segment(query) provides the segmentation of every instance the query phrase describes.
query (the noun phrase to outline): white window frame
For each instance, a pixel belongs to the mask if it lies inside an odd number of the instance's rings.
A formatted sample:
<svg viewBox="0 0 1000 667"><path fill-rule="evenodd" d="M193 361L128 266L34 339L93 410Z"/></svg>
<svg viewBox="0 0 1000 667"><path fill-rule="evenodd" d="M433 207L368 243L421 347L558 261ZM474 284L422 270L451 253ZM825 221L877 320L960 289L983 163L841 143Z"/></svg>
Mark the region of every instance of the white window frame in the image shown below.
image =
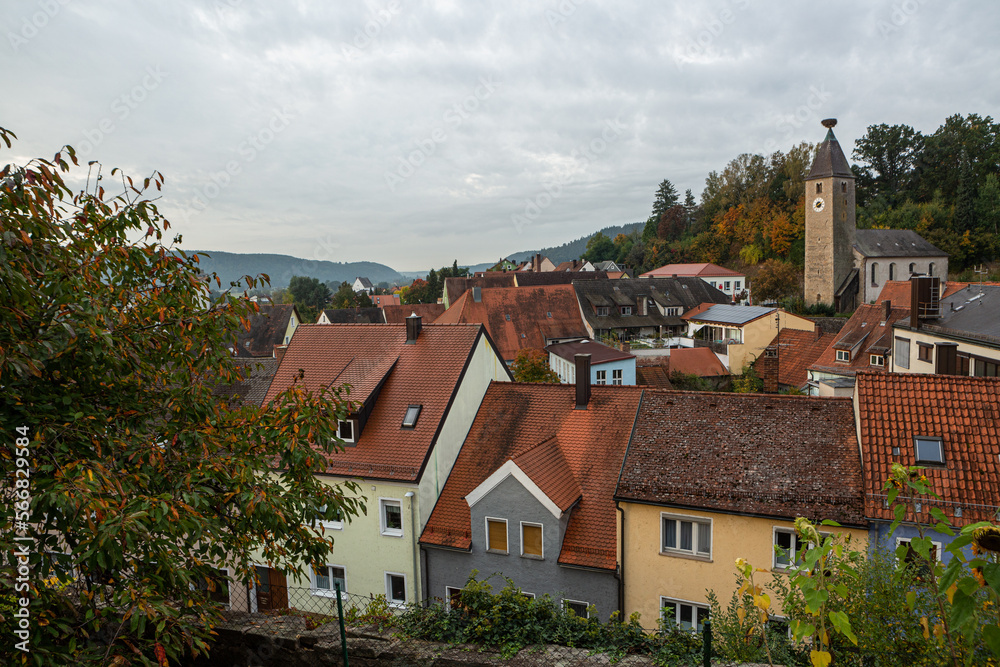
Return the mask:
<svg viewBox="0 0 1000 667"><path fill-rule="evenodd" d="M836 352L836 362L851 362L851 350L842 350L838 349Z"/></svg>
<svg viewBox="0 0 1000 667"><path fill-rule="evenodd" d="M778 526L774 526L772 533L772 569L778 571L786 571L795 568L798 564L798 554L803 545L800 543L798 534L793 527ZM792 539L792 549L789 555L789 562L786 566L778 563L778 551L777 536L779 533L784 534L789 534Z"/></svg>
<svg viewBox="0 0 1000 667"><path fill-rule="evenodd" d="M484 526L486 531L485 536L486 549L488 553L501 554L505 555L509 554L510 541L509 530L509 525L507 519L503 518L486 516L488 517L484 517ZM505 528L506 542L506 550L494 549L490 547L490 541L489 524L491 521L502 522Z"/></svg>
<svg viewBox="0 0 1000 667"><path fill-rule="evenodd" d="M710 613L710 608L708 604L674 598L667 596L660 596L659 609L661 619L664 613L665 603L676 605L674 622L677 628L681 628L680 616L681 606L688 606L692 608L692 616L693 622L690 630L694 632L699 632L697 611L700 609ZM708 618L711 618L709 613Z"/></svg>
<svg viewBox="0 0 1000 667"><path fill-rule="evenodd" d="M870 365L873 366L884 367L885 363L884 355L870 354Z"/></svg>
<svg viewBox="0 0 1000 667"><path fill-rule="evenodd" d="M661 555L676 556L712 561L712 547L714 540L713 532L714 526L713 518L679 514L669 512L660 512L660 542L659 547ZM675 542L679 544L679 522L687 522L692 523L692 550L687 550L676 547L666 547L665 522L667 518L678 522L678 534ZM698 545L700 541L700 532L706 524L709 532L709 550L707 555L703 552L698 552Z"/></svg>
<svg viewBox="0 0 1000 667"><path fill-rule="evenodd" d="M607 385L607 370L595 370L595 384L602 385Z"/></svg>
<svg viewBox="0 0 1000 667"><path fill-rule="evenodd" d="M355 443L357 439L357 419L347 419L345 420L338 420L337 431L337 437L346 443ZM351 438L344 438L341 433L341 423L345 422L350 423L351 425Z"/></svg>
<svg viewBox="0 0 1000 667"><path fill-rule="evenodd" d="M451 610L452 608L452 598L454 594L460 594L462 589L461 587L445 586L445 595L444 600L446 609Z"/></svg>
<svg viewBox="0 0 1000 667"><path fill-rule="evenodd" d="M738 281L734 281L734 289L735 291L739 291L743 288L741 286L741 281L737 280Z"/></svg>
<svg viewBox="0 0 1000 667"><path fill-rule="evenodd" d="M913 439L914 455L916 464L944 465L946 465L943 448L943 438L936 436L915 435ZM940 460L923 459L917 458L917 441L919 440L929 441L937 443L940 454Z"/></svg>
<svg viewBox="0 0 1000 667"><path fill-rule="evenodd" d="M544 542L544 525L540 523L520 521L520 553L521 557L526 558L540 560L544 560L545 553ZM524 526L533 526L539 528L541 532L541 545L542 551L541 555L530 554L526 554L524 548Z"/></svg>
<svg viewBox="0 0 1000 667"><path fill-rule="evenodd" d="M310 586L311 594L315 596L336 598L336 591L333 585L333 578L332 573L328 570L327 575L331 580L331 588L318 588L317 574L314 567L310 566ZM327 568L338 568L342 570L344 575L342 578L344 583L341 592L342 599L346 598L346 593L348 592L346 570L346 566L329 563L325 563L322 567Z"/></svg>
<svg viewBox="0 0 1000 667"><path fill-rule="evenodd" d="M633 313L633 308L630 304L629 306L622 306L621 309L621 315L624 316L631 316Z"/></svg>
<svg viewBox="0 0 1000 667"><path fill-rule="evenodd" d="M623 369L612 369L612 385L623 385Z"/></svg>
<svg viewBox="0 0 1000 667"><path fill-rule="evenodd" d="M339 530L343 530L343 520L332 520L316 519L316 524L326 529ZM328 505L324 505L316 509L318 513L325 513ZM341 510L341 515L343 515L343 510Z"/></svg>
<svg viewBox="0 0 1000 667"><path fill-rule="evenodd" d="M405 606L408 600L407 595L408 581L406 573L384 571L385 595L390 606L399 608ZM403 580L403 589L404 597L402 601L396 600L392 598L391 585L391 577L401 577Z"/></svg>
<svg viewBox="0 0 1000 667"><path fill-rule="evenodd" d="M731 291L731 281L725 281L725 291Z"/></svg>
<svg viewBox="0 0 1000 667"><path fill-rule="evenodd" d="M943 542L931 540L931 543L935 550L933 562L941 562ZM918 535L913 537L896 537L896 548L904 544L908 544Z"/></svg>
<svg viewBox="0 0 1000 667"><path fill-rule="evenodd" d="M228 611L231 607L233 588L231 584L230 576L231 572L229 567L215 567L213 566L216 571L223 574L225 581L226 579L227 597L227 601L224 603L217 603L224 606ZM196 589L196 585L192 582L189 587L193 590ZM60 552L45 551L46 555ZM206 587L205 592L211 594Z"/></svg>
<svg viewBox="0 0 1000 667"><path fill-rule="evenodd" d="M563 609L567 611L571 611L570 604L581 605L586 609L583 615L577 614L577 617L586 619L589 618L589 611L590 603L583 601L576 600L565 598L563 598L562 603Z"/></svg>
<svg viewBox="0 0 1000 667"><path fill-rule="evenodd" d="M405 522L403 518L402 500L398 498L393 498L379 497L379 504L380 526L380 534L384 536L395 537L404 537L404 528ZM400 529L387 527L387 518L385 508L390 505L395 505L399 507L400 513Z"/></svg>

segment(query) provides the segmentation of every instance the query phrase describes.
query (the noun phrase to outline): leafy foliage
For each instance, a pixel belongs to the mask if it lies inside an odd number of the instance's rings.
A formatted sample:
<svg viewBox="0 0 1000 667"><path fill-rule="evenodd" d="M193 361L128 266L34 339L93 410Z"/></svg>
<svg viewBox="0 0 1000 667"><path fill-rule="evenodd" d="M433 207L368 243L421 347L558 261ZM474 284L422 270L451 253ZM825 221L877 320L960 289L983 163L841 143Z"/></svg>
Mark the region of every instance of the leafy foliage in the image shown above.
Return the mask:
<svg viewBox="0 0 1000 667"><path fill-rule="evenodd" d="M304 321L311 322L316 320L320 311L328 305L331 295L329 287L318 279L313 277L293 276L290 281L288 291L292 298L292 302L296 305Z"/></svg>
<svg viewBox="0 0 1000 667"><path fill-rule="evenodd" d="M216 566L228 566L234 581L250 581L254 562L268 562L288 573L308 562L325 562L333 541L307 526L322 504L349 517L364 509L351 482L339 488L321 483L313 474L325 468L324 457L335 451L337 418L346 411L337 391L310 394L296 384L266 408L231 406L213 394L213 387L238 377L226 344L226 332L242 326L257 307L233 289L212 306L197 258L161 243L168 225L146 194L164 182L160 173L137 183L115 169L110 173L121 180L123 193L111 196L99 184L93 192L72 193L62 177L77 161L70 147L48 160L36 159L23 166L7 165L0 172L0 312L0 382L6 398L0 405L0 430L19 434L17 454L31 463L30 503L14 509L12 479L3 485L0 598L13 592L14 536L26 528L35 540L30 556L29 607L32 621L31 654L12 651L10 639L3 643L2 664L149 664L203 652L220 611L207 597ZM1 449L5 471L12 477L14 449ZM56 570L45 552L62 553ZM0 128L0 137L9 147L12 134Z"/></svg>
<svg viewBox="0 0 1000 667"><path fill-rule="evenodd" d="M547 382L556 383L560 382L558 374L548 366L548 355L544 350L534 349L522 349L518 353L511 369L515 381L536 383Z"/></svg>
<svg viewBox="0 0 1000 667"><path fill-rule="evenodd" d="M372 301L368 294L364 292L357 292L353 289L353 285L345 281L340 284L337 290L330 299L330 307L337 309L364 307L372 307Z"/></svg>
<svg viewBox="0 0 1000 667"><path fill-rule="evenodd" d="M616 259L618 253L613 241L599 231L588 241L586 249L581 258L592 263Z"/></svg>

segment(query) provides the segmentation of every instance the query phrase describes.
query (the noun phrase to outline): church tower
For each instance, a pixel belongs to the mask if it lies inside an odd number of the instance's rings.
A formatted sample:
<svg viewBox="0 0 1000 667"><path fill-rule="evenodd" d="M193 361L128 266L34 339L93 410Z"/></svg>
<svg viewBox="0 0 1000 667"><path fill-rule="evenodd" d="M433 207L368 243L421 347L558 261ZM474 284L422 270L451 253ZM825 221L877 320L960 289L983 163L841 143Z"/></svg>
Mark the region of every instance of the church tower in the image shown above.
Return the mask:
<svg viewBox="0 0 1000 667"><path fill-rule="evenodd" d="M821 122L829 130L818 150L810 171L805 180L805 261L804 300L807 306L819 303L834 304L839 312L848 312L854 309L858 286L853 251L856 234L855 179L842 149L833 132L837 119L826 119Z"/></svg>

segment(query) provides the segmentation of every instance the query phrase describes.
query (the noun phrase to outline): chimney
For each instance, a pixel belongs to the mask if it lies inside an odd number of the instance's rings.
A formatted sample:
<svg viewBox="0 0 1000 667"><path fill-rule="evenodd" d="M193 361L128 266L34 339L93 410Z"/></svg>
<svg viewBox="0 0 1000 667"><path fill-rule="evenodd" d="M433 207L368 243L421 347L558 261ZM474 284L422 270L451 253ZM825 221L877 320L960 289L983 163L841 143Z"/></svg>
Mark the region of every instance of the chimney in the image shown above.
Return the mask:
<svg viewBox="0 0 1000 667"><path fill-rule="evenodd" d="M577 267L578 263L578 261L577 259L573 259L572 262L572 269L575 271Z"/></svg>
<svg viewBox="0 0 1000 667"><path fill-rule="evenodd" d="M944 375L958 375L957 349L958 343L946 343L936 343L935 360L935 374Z"/></svg>
<svg viewBox="0 0 1000 667"><path fill-rule="evenodd" d="M884 309L884 313L883 320L888 323L889 319L890 319L891 315L892 304L890 300L884 300L883 303Z"/></svg>
<svg viewBox="0 0 1000 667"><path fill-rule="evenodd" d="M777 394L779 390L778 366L779 362L778 353L778 346L765 348L762 356L756 360L755 365L757 372L763 383L763 393Z"/></svg>
<svg viewBox="0 0 1000 667"><path fill-rule="evenodd" d="M287 344L285 345L275 345L273 349L274 357L277 361L279 366L287 350L288 346Z"/></svg>
<svg viewBox="0 0 1000 667"><path fill-rule="evenodd" d="M576 373L576 404L575 409L587 409L591 391L591 381L590 376L591 354L575 354L574 358Z"/></svg>
<svg viewBox="0 0 1000 667"><path fill-rule="evenodd" d="M481 292L481 286L473 286L473 300L478 303L482 301Z"/></svg>
<svg viewBox="0 0 1000 667"><path fill-rule="evenodd" d="M422 327L422 317L415 314L415 312L411 312L411 315L405 319L406 331L406 344L415 344Z"/></svg>

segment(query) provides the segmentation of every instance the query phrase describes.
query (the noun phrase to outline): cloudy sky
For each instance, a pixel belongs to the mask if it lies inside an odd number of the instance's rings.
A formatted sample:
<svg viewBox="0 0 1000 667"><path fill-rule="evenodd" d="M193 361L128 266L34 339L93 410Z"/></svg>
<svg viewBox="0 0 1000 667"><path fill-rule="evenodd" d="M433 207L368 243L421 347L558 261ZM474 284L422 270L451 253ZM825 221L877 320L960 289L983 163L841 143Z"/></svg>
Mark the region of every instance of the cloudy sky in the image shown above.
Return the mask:
<svg viewBox="0 0 1000 667"><path fill-rule="evenodd" d="M902 122L931 133L952 113L1000 115L1000 3L905 0L825 3L740 0L694 3L617 3L592 0L473 2L193 0L4 0L0 7L0 125L16 132L20 141L0 155L2 163L49 155L68 142L85 158L142 177L157 169L167 177L160 205L190 249L285 253L309 259L383 262L401 271L489 261L509 253L565 242L609 225L645 220L662 178L699 195L706 175L742 152L768 152L824 137L821 118L838 117L837 135L848 151L869 124Z"/></svg>

